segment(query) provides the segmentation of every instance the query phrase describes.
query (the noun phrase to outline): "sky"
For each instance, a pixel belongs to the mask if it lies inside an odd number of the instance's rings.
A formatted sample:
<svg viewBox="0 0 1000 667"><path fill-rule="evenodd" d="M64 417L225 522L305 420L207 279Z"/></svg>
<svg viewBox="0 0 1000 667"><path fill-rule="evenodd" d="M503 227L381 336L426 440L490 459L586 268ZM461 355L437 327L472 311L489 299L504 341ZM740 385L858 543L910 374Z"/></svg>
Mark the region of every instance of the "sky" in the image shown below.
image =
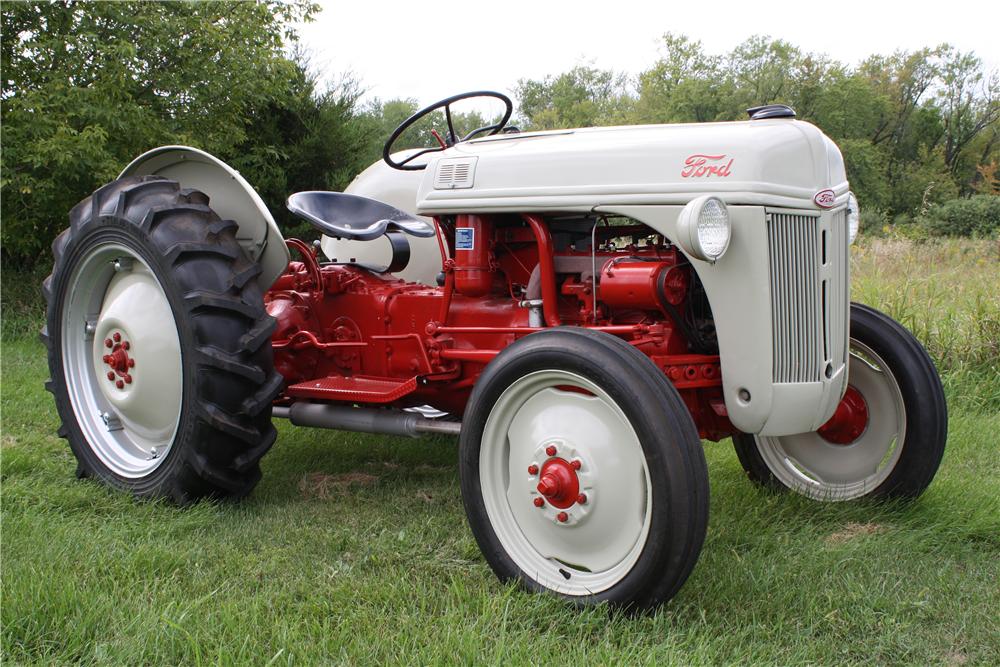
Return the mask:
<svg viewBox="0 0 1000 667"><path fill-rule="evenodd" d="M491 89L510 94L517 80L558 74L582 63L636 75L657 60L661 34L669 31L702 41L708 53L723 53L756 33L786 40L808 52L824 53L852 65L869 55L950 43L964 51L975 51L991 70L1000 67L1000 2L965 0L946 2L858 0L798 1L667 0L533 1L424 2L320 0L323 10L313 23L300 26L301 40L311 54L313 64L328 83L348 72L361 82L367 99L415 98L422 105L467 90Z"/></svg>

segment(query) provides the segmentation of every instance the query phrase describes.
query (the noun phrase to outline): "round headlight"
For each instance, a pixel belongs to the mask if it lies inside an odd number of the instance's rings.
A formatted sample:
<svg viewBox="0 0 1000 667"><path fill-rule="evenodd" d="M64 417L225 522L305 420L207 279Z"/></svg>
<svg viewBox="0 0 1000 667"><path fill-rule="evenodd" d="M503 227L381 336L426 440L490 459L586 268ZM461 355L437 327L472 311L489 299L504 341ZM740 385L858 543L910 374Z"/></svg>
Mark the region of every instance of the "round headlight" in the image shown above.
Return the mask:
<svg viewBox="0 0 1000 667"><path fill-rule="evenodd" d="M853 243L857 237L860 225L860 211L858 201L853 192L848 192L848 198L847 219L849 239L849 243Z"/></svg>
<svg viewBox="0 0 1000 667"><path fill-rule="evenodd" d="M678 220L678 242L687 253L699 259L714 263L725 253L731 239L731 226L727 208L724 202L717 197L708 195L696 198L687 204L682 211Z"/></svg>

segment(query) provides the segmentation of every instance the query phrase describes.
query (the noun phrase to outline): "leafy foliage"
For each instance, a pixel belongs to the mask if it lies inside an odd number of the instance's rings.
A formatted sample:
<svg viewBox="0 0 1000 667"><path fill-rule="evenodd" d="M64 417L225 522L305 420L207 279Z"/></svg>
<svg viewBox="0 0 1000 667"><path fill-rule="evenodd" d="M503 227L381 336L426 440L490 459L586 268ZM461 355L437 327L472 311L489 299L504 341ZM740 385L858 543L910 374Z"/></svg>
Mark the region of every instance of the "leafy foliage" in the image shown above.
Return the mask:
<svg viewBox="0 0 1000 667"><path fill-rule="evenodd" d="M929 234L939 236L990 237L1000 234L1000 196L976 195L967 199L956 199L932 206L925 214L916 219L916 223L926 229Z"/></svg>
<svg viewBox="0 0 1000 667"><path fill-rule="evenodd" d="M114 178L123 165L142 152L160 144L183 143L228 156L252 137L253 117L273 105L294 98L297 66L283 54L283 46L296 36L289 27L296 21L309 18L318 8L304 0L258 2L3 3L2 14L2 109L3 177L2 182L3 256L31 263L65 224L65 212L98 186Z"/></svg>

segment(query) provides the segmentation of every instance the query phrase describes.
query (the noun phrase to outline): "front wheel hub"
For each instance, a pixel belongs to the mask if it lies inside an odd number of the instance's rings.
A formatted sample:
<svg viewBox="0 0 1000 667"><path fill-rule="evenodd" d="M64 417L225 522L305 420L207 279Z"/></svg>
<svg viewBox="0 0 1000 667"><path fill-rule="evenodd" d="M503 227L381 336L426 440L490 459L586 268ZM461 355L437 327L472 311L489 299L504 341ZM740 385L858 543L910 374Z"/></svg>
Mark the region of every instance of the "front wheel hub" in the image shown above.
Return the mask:
<svg viewBox="0 0 1000 667"><path fill-rule="evenodd" d="M563 458L551 458L541 466L537 490L553 506L560 509L566 509L576 503L579 496L580 484L574 466Z"/></svg>
<svg viewBox="0 0 1000 667"><path fill-rule="evenodd" d="M864 433L867 428L869 417L868 405L863 395L854 386L849 385L834 414L817 432L823 439L833 444L848 445L858 440Z"/></svg>

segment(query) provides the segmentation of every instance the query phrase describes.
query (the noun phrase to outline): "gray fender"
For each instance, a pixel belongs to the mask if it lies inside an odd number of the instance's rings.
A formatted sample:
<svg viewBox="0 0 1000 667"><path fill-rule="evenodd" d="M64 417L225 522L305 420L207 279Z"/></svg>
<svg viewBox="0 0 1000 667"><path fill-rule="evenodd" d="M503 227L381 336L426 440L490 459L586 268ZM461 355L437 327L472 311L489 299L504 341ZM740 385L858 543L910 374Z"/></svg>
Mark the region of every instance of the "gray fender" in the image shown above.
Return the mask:
<svg viewBox="0 0 1000 667"><path fill-rule="evenodd" d="M179 182L182 187L200 190L209 196L212 209L222 218L235 221L238 225L236 236L238 241L252 259L260 264L262 272L259 280L262 288L268 288L286 268L290 258L288 249L272 215L256 191L236 170L207 152L186 146L163 146L149 151L139 156L123 169L118 178L135 175L159 175Z"/></svg>

